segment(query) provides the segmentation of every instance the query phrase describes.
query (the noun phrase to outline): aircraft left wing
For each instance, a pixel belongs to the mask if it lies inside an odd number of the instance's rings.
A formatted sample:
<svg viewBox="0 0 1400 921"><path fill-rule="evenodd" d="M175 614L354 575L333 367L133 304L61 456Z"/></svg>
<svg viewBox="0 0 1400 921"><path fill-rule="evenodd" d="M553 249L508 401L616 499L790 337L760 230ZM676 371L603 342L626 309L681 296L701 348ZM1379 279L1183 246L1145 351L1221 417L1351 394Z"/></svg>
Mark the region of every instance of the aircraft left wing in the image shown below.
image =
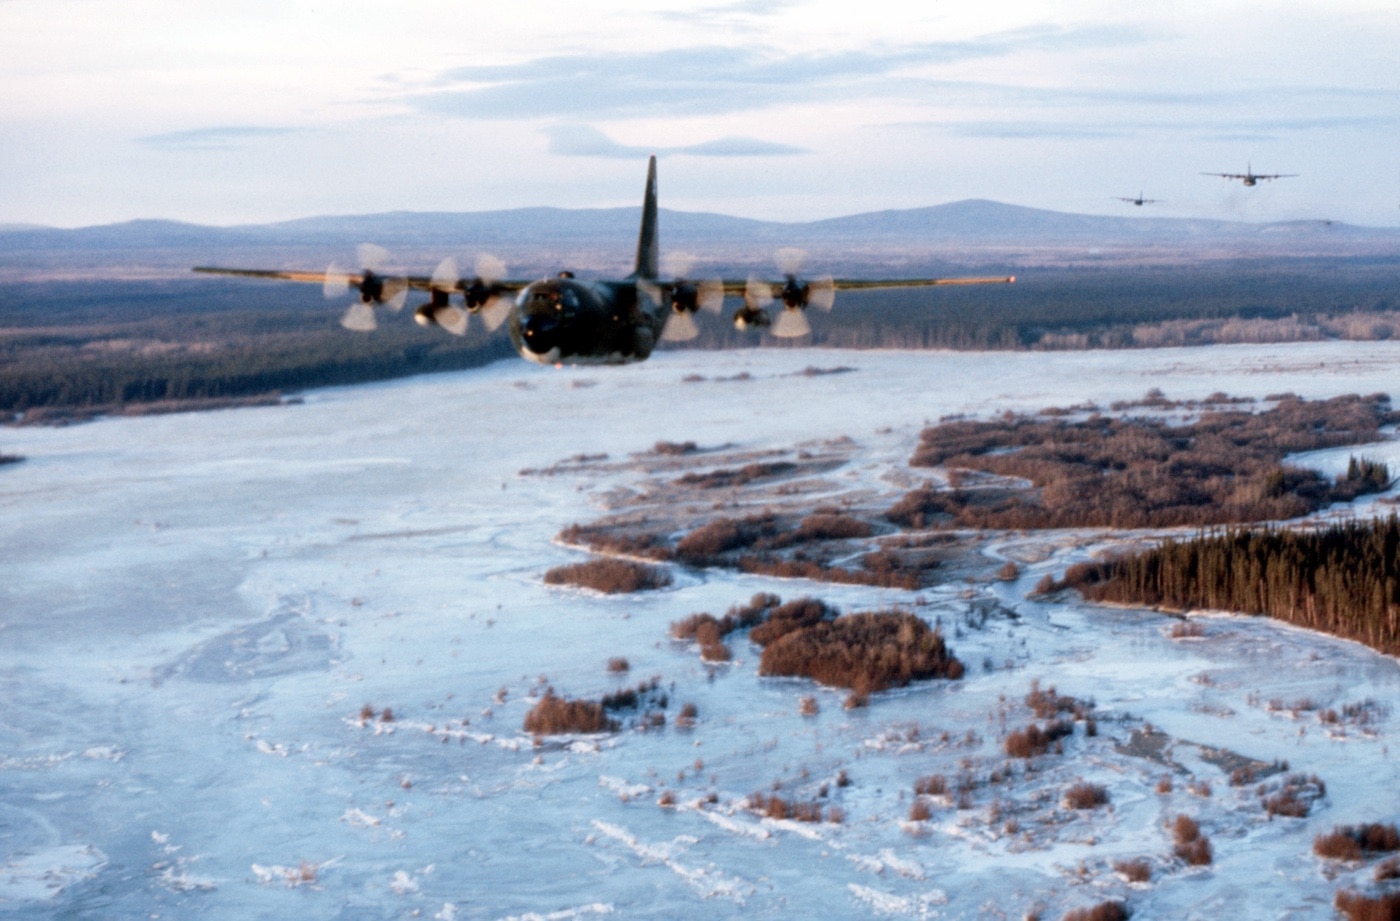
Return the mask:
<svg viewBox="0 0 1400 921"><path fill-rule="evenodd" d="M927 278L919 279L830 279L831 287L837 290L856 290L986 284L1005 284L1014 283L1015 276L997 277ZM742 281L727 279L723 281L725 296L743 296L754 281L747 279ZM764 282L776 287L782 287L786 282Z"/></svg>

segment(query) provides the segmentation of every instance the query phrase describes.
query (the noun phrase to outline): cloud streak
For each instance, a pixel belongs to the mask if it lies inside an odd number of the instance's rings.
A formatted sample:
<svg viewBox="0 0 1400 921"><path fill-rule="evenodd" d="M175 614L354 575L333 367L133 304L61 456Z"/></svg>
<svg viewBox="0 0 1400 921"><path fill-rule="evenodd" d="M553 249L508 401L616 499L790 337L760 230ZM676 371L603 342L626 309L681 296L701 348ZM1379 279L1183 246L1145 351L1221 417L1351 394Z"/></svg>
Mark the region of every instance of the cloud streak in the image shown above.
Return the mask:
<svg viewBox="0 0 1400 921"><path fill-rule="evenodd" d="M553 126L545 131L550 140L549 149L551 153L565 156L634 159L652 154L721 157L787 156L808 152L802 148L745 137L727 137L685 146L654 146L650 147L619 144L601 131L590 126L569 124Z"/></svg>
<svg viewBox="0 0 1400 921"><path fill-rule="evenodd" d="M468 66L445 71L422 90L404 97L408 104L431 114L481 119L565 117L615 118L713 114L746 111L778 105L847 100L880 96L920 99L941 84L910 75L916 68L1044 50L1067 52L1098 46L1132 44L1144 39L1136 31L1107 27L1073 30L1050 27L1029 27L963 41L919 43L852 51L788 54L770 49L703 46L619 54L549 55L511 66L494 65Z"/></svg>
<svg viewBox="0 0 1400 921"><path fill-rule="evenodd" d="M256 141L269 138L282 137L297 133L300 129L280 127L245 126L216 126L150 135L137 138L137 142L146 146L167 150L202 151L235 149Z"/></svg>

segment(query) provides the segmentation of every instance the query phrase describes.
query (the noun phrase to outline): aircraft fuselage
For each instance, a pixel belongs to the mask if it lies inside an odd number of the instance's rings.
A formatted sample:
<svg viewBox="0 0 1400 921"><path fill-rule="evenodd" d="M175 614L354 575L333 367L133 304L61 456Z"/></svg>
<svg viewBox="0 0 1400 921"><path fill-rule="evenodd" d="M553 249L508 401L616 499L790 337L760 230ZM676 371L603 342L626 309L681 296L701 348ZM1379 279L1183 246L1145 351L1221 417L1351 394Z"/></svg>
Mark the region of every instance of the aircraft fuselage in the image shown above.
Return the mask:
<svg viewBox="0 0 1400 921"><path fill-rule="evenodd" d="M632 281L609 282L577 280L568 276L534 281L520 291L510 316L509 329L513 344L523 357L540 364L623 364L647 359L660 337L668 314Z"/></svg>

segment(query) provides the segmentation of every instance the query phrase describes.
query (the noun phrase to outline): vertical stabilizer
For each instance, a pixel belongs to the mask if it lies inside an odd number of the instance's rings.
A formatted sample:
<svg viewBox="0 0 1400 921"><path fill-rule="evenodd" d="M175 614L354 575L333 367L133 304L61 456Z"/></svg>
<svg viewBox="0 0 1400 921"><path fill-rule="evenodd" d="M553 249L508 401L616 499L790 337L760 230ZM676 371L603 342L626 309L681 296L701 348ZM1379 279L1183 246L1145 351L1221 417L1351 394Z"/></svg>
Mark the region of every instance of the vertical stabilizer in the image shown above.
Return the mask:
<svg viewBox="0 0 1400 921"><path fill-rule="evenodd" d="M659 254L658 249L657 218L658 211L657 196L656 156L650 157L634 273L635 277L654 280L658 275Z"/></svg>

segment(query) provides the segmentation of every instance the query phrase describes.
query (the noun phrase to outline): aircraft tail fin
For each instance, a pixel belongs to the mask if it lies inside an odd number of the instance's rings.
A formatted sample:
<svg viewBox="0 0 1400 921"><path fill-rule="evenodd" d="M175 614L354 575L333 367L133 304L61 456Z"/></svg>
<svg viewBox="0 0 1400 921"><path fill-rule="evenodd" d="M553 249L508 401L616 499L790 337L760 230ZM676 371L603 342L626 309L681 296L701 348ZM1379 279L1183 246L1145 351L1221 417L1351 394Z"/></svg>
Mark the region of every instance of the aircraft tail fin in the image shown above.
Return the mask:
<svg viewBox="0 0 1400 921"><path fill-rule="evenodd" d="M656 157L652 154L649 164L641 224L639 233L634 276L638 278L651 279L657 278L659 273L658 219L656 164Z"/></svg>

